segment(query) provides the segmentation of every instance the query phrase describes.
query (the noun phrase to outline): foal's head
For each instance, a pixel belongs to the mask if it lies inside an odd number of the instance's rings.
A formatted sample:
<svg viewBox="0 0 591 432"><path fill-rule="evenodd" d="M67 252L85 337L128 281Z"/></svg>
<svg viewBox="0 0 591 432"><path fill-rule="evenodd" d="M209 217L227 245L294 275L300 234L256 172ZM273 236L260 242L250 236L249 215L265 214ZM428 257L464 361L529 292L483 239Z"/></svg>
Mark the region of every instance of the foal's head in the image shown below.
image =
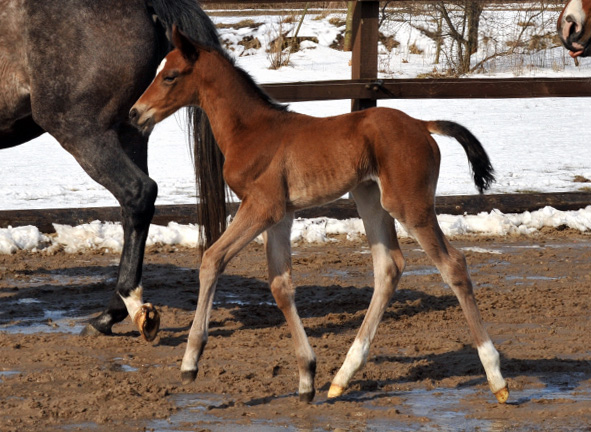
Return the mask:
<svg viewBox="0 0 591 432"><path fill-rule="evenodd" d="M210 48L201 46L190 40L174 26L172 38L175 49L166 56L158 68L154 80L130 110L129 116L133 124L145 134L149 134L157 123L163 120L181 108L187 106L196 106L199 102L198 86L193 82L192 75L195 68L195 64L201 52L210 50Z"/></svg>
<svg viewBox="0 0 591 432"><path fill-rule="evenodd" d="M570 51L570 55L574 58L580 56L585 57L591 55L591 0L570 0L562 12L558 20L557 27L559 36L566 48Z"/></svg>

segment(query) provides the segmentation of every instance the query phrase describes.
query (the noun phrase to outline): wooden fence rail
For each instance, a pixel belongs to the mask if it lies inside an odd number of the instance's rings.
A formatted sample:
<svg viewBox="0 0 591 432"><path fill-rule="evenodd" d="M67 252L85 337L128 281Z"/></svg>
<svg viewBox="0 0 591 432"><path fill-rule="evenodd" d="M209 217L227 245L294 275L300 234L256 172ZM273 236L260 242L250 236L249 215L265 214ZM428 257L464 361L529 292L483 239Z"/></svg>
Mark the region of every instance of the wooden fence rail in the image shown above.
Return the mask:
<svg viewBox="0 0 591 432"><path fill-rule="evenodd" d="M270 95L279 101L291 102L347 99L407 99L428 98L441 99L458 98L527 98L550 97L572 97L591 96L591 77L586 78L523 78L501 79L484 78L472 79L391 79L318 81L314 82L269 84L261 85Z"/></svg>
<svg viewBox="0 0 591 432"><path fill-rule="evenodd" d="M353 45L351 65L351 80L283 83L262 85L266 91L279 101L288 102L345 99L352 99L352 110L376 106L376 99L419 98L521 98L544 97L591 97L591 77L579 78L496 78L389 79L378 80L378 71L379 2L372 0L360 0L355 2L355 9L353 27ZM223 4L247 4L270 3L260 0L202 0L206 5ZM489 3L516 3L504 0L474 0ZM288 0L284 3L307 3L295 0ZM404 0L394 0L390 3L409 3ZM327 3L319 0L313 0L308 3ZM436 0L420 0L425 3Z"/></svg>
<svg viewBox="0 0 591 432"><path fill-rule="evenodd" d="M591 192L569 192L561 193L513 194L487 195L447 196L436 197L436 210L438 214L448 214L457 215L487 212L497 209L504 213L518 213L537 210L546 206L551 206L559 210L576 210L591 205ZM19 210L0 211L0 228L30 225L36 226L44 233L54 233L53 223L75 226L96 220L113 222L120 220L120 207L102 207L98 208ZM196 223L196 217L197 209L196 205L188 204L186 205L165 205L157 206L153 220L153 224L166 225L170 222L175 222L183 224ZM342 199L323 206L303 210L296 213L296 217L303 217L307 218L324 216L339 219L345 219L358 217L354 202L347 199ZM232 202L229 206L230 213L235 213L238 204Z"/></svg>

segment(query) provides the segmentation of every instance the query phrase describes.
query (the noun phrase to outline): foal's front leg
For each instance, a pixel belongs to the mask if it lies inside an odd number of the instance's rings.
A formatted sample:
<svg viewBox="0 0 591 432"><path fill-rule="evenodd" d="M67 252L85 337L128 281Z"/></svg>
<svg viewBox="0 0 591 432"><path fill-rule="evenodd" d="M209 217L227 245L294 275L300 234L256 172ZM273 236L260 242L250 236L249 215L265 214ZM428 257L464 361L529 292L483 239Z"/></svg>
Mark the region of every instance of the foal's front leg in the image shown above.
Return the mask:
<svg viewBox="0 0 591 432"><path fill-rule="evenodd" d="M299 388L299 397L301 401L311 402L315 396L314 381L316 369L316 359L295 306L295 291L291 278L291 245L290 234L294 215L289 212L280 223L268 229L264 234L265 243L269 274L269 281L272 292L278 306L284 315L292 335L294 342L300 377Z"/></svg>
<svg viewBox="0 0 591 432"><path fill-rule="evenodd" d="M274 222L260 217L261 213L244 200L234 219L222 236L203 254L199 277L200 285L197 309L190 331L186 348L181 367L181 375L183 384L187 384L195 380L198 370L198 362L208 339L208 327L216 285L219 276L224 270L229 261L252 240Z"/></svg>

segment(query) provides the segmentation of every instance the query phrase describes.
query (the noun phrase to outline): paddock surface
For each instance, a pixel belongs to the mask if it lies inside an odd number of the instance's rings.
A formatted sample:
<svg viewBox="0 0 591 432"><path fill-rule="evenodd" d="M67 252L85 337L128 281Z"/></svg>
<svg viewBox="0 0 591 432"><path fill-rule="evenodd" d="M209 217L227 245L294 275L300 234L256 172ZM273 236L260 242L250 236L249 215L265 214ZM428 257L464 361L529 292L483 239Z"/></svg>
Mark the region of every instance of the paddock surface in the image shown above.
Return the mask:
<svg viewBox="0 0 591 432"><path fill-rule="evenodd" d="M195 384L181 386L179 368L197 296L198 258L195 250L156 246L147 251L144 277L145 299L157 305L162 313L161 333L152 345L141 340L128 319L115 327L113 337L79 337L84 320L96 313L109 301L115 281L118 256L108 253L64 254L21 253L0 256L0 431L264 431L454 431L458 430L519 431L591 430L591 235L550 229L537 236L496 238L466 237L453 239L453 244L464 249L475 285L477 299L490 334L502 355L502 369L512 390L508 405L499 405L490 393L458 303L417 244L409 240L401 243L407 260L405 275L377 333L367 366L356 377L343 399L326 401L329 383L341 364L359 326L372 293L371 259L365 242L341 240L331 244L294 246L294 281L298 287L297 304L318 359L317 394L314 404L302 405L297 400L297 369L289 333L266 285L266 269L262 247L253 243L231 263L218 288L209 339Z"/></svg>

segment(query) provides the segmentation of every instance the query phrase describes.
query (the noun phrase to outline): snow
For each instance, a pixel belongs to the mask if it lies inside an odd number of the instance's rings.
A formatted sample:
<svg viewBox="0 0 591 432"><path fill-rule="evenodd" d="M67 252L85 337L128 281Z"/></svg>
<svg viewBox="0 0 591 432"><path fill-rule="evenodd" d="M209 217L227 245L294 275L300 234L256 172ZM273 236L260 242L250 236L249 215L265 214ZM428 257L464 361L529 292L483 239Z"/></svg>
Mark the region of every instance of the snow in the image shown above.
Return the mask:
<svg viewBox="0 0 591 432"><path fill-rule="evenodd" d="M378 105L397 108L417 118L453 120L466 126L480 139L490 156L496 171L497 180L489 193L578 191L586 185L573 181L576 175L591 179L591 151L587 128L591 121L591 98L540 98L536 99L381 100ZM20 210L46 208L74 208L118 205L110 193L92 180L54 139L47 134L34 141L0 152L0 210ZM274 71L268 68L269 60L265 48L278 28L278 16L213 17L215 21L230 24L249 18L263 24L257 28L223 29L219 32L237 57L237 63L261 83L343 79L350 78L350 54L329 48L339 29L328 22L334 15L309 14L299 35L316 37L320 43L308 41L302 44L302 50L290 56L290 65ZM180 113L164 121L152 134L149 151L150 174L160 186L157 205L195 203L196 195L190 148L186 136L184 114ZM469 216L441 215L439 220L446 235L468 234L529 235L546 226L566 226L582 231L591 230L591 206L577 211L561 212L551 208L517 215L503 214L497 211ZM12 253L18 249L50 251L59 248L72 252L89 248L121 250L122 232L120 225L96 222L78 227L55 225L56 234L46 235L34 227L17 227L0 230L0 253ZM406 23L393 23L389 29L402 44L390 52L380 45L380 76L406 78L433 71L433 43ZM591 60L582 58L580 67L574 66L563 48L558 47L520 59L504 58L487 64L485 74L468 76L503 77L525 76L566 77L591 77ZM437 195L476 194L462 147L452 139L437 137L443 159ZM296 221L291 235L294 242L317 242L334 241L335 233L355 238L364 233L361 220L337 221L322 218ZM198 227L172 223L165 227L152 225L148 243L178 244L194 247L198 240ZM291 110L317 116L328 116L349 112L350 100L292 103ZM245 36L258 37L264 48L245 50L238 43ZM411 54L408 47L413 43L424 51L420 54ZM478 56L486 56L486 47Z"/></svg>

